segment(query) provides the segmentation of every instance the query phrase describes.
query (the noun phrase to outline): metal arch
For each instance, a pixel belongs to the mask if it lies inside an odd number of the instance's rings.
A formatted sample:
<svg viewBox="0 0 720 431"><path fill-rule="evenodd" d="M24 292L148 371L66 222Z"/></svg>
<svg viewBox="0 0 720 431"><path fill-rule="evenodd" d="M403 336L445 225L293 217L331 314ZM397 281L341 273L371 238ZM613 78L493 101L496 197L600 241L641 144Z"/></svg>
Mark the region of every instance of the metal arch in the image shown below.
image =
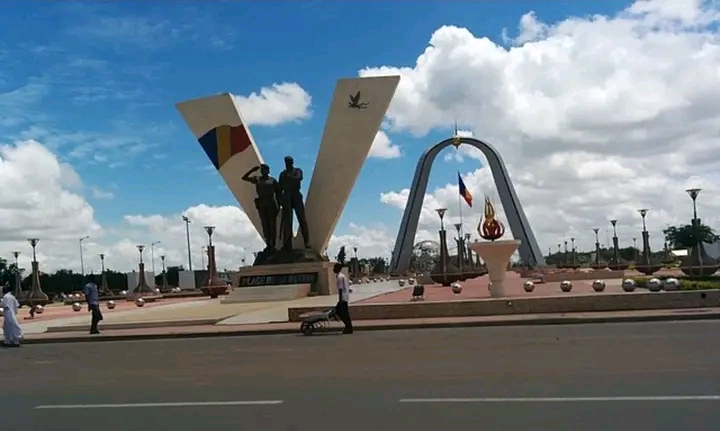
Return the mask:
<svg viewBox="0 0 720 431"><path fill-rule="evenodd" d="M495 184L512 233L514 238L522 241L519 250L522 263L533 266L545 266L544 257L539 246L509 177L507 169L498 151L489 144L473 138L461 137L459 142L476 147L485 155L492 173ZM423 153L418 162L393 252L391 264L391 273L403 273L408 269L413 248L413 243L417 230L424 197L427 189L430 171L433 163L440 151L457 141L458 138L449 138L429 148Z"/></svg>

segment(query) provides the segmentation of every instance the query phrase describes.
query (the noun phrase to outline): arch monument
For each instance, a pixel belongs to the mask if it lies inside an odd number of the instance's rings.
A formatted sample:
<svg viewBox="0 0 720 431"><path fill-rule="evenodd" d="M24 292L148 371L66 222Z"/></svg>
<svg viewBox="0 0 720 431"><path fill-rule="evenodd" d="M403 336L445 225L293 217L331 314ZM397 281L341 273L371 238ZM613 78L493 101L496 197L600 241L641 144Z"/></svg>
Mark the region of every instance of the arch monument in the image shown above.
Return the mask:
<svg viewBox="0 0 720 431"><path fill-rule="evenodd" d="M499 197L507 218L513 237L521 241L519 252L523 264L535 267L545 265L545 260L510 179L507 168L498 151L490 144L473 138L456 136L442 141L427 149L420 157L415 173L393 251L390 272L396 274L405 273L409 266L414 240L418 226L423 200L427 189L430 171L433 163L440 152L450 145L468 144L477 148L485 155L492 173Z"/></svg>

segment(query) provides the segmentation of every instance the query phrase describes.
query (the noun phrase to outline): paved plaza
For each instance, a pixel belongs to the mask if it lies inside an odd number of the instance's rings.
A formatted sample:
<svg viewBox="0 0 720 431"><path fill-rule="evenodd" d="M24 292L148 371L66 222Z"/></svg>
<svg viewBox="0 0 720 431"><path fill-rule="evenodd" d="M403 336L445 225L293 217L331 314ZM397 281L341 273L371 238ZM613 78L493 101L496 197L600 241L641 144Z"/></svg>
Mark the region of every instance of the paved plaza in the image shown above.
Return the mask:
<svg viewBox="0 0 720 431"><path fill-rule="evenodd" d="M3 425L9 429L78 430L142 430L157 429L192 430L262 429L273 430L314 430L326 427L354 430L406 428L419 431L487 429L500 430L594 431L617 430L712 430L720 420L720 351L717 339L720 322L694 322L447 329L356 333L352 336L330 335L311 337L284 335L277 336L28 346L0 351L4 366L13 371L4 378L0 409Z"/></svg>
<svg viewBox="0 0 720 431"><path fill-rule="evenodd" d="M117 307L113 310L108 310L105 303L100 304L105 318L100 327L110 328L114 325L138 324L152 322L174 322L182 327L182 321L191 321L206 320L205 324L229 325L258 324L288 321L287 309L291 307L312 306L334 306L337 300L337 296L318 296L289 301L262 302L238 304L221 304L222 298L163 299L159 301L146 303L141 309L132 302L116 301ZM45 333L49 327L55 330L64 327L74 330L80 325L89 325L90 316L84 304L80 312L74 312L70 306L55 304L45 307L44 313L31 320L22 320L21 324L26 335ZM351 302L361 301L374 296L400 289L396 281L354 285ZM20 309L20 318L27 316L27 309Z"/></svg>
<svg viewBox="0 0 720 431"><path fill-rule="evenodd" d="M573 286L572 291L568 293L564 292L560 289L560 282L536 283L534 291L530 293L526 292L523 287L525 280L515 272L509 271L506 276L505 287L505 297L537 297L563 295L590 295L623 293L621 286L623 280L617 279L605 280L606 288L604 292L600 293L594 292L592 288L592 280L576 280L572 282ZM463 287L461 294L456 294L448 287L444 287L439 284L425 284L425 292L424 296L426 301L444 301L491 298L488 288L488 276L477 278L460 282ZM377 303L400 302L408 301L412 294L413 286L407 286L402 289L378 295L359 301L361 303Z"/></svg>

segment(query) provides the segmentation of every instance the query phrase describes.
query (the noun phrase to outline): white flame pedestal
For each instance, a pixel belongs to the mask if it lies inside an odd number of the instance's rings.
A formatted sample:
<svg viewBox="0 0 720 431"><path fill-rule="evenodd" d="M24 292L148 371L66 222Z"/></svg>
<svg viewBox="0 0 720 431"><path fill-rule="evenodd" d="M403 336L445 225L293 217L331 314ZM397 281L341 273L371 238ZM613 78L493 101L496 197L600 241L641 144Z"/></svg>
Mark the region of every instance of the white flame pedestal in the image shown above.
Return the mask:
<svg viewBox="0 0 720 431"><path fill-rule="evenodd" d="M477 241L470 244L470 248L481 257L487 267L490 284L489 288L492 297L497 298L505 296L504 287L504 283L511 256L518 249L521 242L520 240L506 240L504 241Z"/></svg>

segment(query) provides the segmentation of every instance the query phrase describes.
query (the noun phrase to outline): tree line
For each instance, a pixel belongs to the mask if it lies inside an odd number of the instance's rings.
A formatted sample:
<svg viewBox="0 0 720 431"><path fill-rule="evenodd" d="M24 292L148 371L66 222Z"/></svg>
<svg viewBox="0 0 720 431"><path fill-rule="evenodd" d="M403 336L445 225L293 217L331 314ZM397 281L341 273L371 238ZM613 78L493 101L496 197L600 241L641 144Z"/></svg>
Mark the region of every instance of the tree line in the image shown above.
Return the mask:
<svg viewBox="0 0 720 431"><path fill-rule="evenodd" d="M87 283L86 276L85 277L80 273L65 269L60 269L51 274L45 273L41 271L40 278L41 287L43 291L49 294L62 293L68 293L79 290ZM31 272L23 268L18 268L14 263L10 263L5 259L0 256L0 284L8 283L14 286L16 274L20 273L22 289L26 290L31 287ZM128 278L126 274L108 269L105 270L106 277L109 289L116 291L126 290L128 286ZM171 266L166 268L167 280L169 286L178 286L179 282L179 272L184 270L183 266ZM155 276L155 284L158 286L162 285L162 274ZM93 274L95 282L99 284L101 281L100 274Z"/></svg>

